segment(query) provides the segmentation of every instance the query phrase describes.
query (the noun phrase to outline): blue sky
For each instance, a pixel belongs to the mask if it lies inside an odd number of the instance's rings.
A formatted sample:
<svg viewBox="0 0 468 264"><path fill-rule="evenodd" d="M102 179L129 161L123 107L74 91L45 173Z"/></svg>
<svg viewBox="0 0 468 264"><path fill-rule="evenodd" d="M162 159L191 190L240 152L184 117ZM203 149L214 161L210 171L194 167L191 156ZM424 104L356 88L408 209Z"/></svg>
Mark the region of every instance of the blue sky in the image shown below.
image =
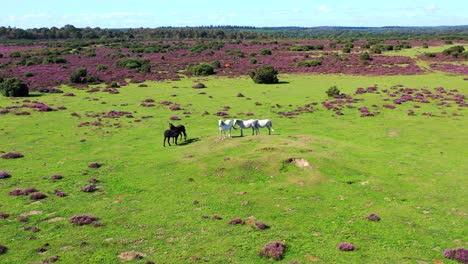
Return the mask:
<svg viewBox="0 0 468 264"><path fill-rule="evenodd" d="M265 26L300 26L304 27L325 26L424 26L447 25L468 25L468 5L465 1L447 0L443 1L401 0L357 0L353 1L323 0L220 0L213 1L203 0L182 1L172 0L163 1L153 0L76 0L72 1L58 0L20 0L12 1L4 0L1 5L0 26L7 26L23 28L62 26L66 24L72 24L78 27L122 28L135 27L184 26L217 25Z"/></svg>

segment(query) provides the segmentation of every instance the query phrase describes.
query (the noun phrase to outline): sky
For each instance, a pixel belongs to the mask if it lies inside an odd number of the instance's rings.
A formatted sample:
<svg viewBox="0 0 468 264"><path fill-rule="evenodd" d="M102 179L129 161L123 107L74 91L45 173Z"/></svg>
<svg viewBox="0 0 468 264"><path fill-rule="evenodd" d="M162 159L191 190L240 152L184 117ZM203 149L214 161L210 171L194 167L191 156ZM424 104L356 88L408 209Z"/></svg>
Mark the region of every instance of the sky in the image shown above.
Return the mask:
<svg viewBox="0 0 468 264"><path fill-rule="evenodd" d="M214 1L204 0L168 0L164 1L154 0L81 0L68 1L64 0L19 0L13 1L3 0L1 5L0 26L21 28L60 27L69 24L79 27L124 28L175 26L173 27L223 25L251 26L262 27L287 26L313 27L318 26L429 26L450 25L468 25L468 4L461 0L430 1L416 0L356 0L352 1L332 0L218 0Z"/></svg>

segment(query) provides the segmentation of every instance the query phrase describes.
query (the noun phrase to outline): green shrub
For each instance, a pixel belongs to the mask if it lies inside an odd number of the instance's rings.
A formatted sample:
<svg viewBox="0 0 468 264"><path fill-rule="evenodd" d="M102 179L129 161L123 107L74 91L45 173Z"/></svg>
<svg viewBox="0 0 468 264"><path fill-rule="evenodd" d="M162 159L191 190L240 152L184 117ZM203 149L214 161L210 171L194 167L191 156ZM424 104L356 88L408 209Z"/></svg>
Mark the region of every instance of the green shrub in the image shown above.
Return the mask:
<svg viewBox="0 0 468 264"><path fill-rule="evenodd" d="M214 60L216 61L213 61L209 64L214 68L221 68L221 64L219 60Z"/></svg>
<svg viewBox="0 0 468 264"><path fill-rule="evenodd" d="M259 68L252 70L249 74L249 75L255 83L262 84L271 84L278 83L279 81L277 75L278 74L277 70L273 67L269 65L266 65Z"/></svg>
<svg viewBox="0 0 468 264"><path fill-rule="evenodd" d="M9 56L11 58L16 58L21 57L21 53L18 51L14 51L10 53Z"/></svg>
<svg viewBox="0 0 468 264"><path fill-rule="evenodd" d="M70 81L73 83L84 83L83 80L85 80L85 79L87 75L87 69L83 67L80 67L70 74Z"/></svg>
<svg viewBox="0 0 468 264"><path fill-rule="evenodd" d="M26 77L31 77L35 75L31 72L25 72L24 75Z"/></svg>
<svg viewBox="0 0 468 264"><path fill-rule="evenodd" d="M431 53L427 52L429 53L425 53L423 54L427 57L433 58L431 57L436 57L436 53Z"/></svg>
<svg viewBox="0 0 468 264"><path fill-rule="evenodd" d="M3 80L0 76L0 92L3 96L10 97L19 97L28 96L29 92L28 86L18 79L16 78L9 78L5 80Z"/></svg>
<svg viewBox="0 0 468 264"><path fill-rule="evenodd" d="M314 67L319 66L323 63L319 60L308 60L306 61L302 61L297 63L297 66L302 67Z"/></svg>
<svg viewBox="0 0 468 264"><path fill-rule="evenodd" d="M236 56L241 58L245 57L245 55L241 50L235 49L237 50L228 50L225 52L229 55Z"/></svg>
<svg viewBox="0 0 468 264"><path fill-rule="evenodd" d="M345 46L344 48L343 46L342 52L345 53L350 53L351 52L351 48L349 46Z"/></svg>
<svg viewBox="0 0 468 264"><path fill-rule="evenodd" d="M123 59L116 61L116 66L119 67L123 68L132 69L142 72L149 72L151 71L150 60L146 59L130 58L125 58L127 59Z"/></svg>
<svg viewBox="0 0 468 264"><path fill-rule="evenodd" d="M260 53L262 55L272 55L272 51L268 49L262 49Z"/></svg>
<svg viewBox="0 0 468 264"><path fill-rule="evenodd" d="M329 97L339 97L340 95L340 90L336 87L338 86L331 86L326 92L326 93L328 96Z"/></svg>
<svg viewBox="0 0 468 264"><path fill-rule="evenodd" d="M460 45L458 46L454 46L444 50L442 53L447 56L450 55L454 57L457 57L465 51L464 47Z"/></svg>
<svg viewBox="0 0 468 264"><path fill-rule="evenodd" d="M98 64L96 67L96 70L99 71L103 71L108 69L107 65L102 64Z"/></svg>
<svg viewBox="0 0 468 264"><path fill-rule="evenodd" d="M361 61L367 61L372 60L372 59L368 52L365 52L361 54L359 58L360 58Z"/></svg>
<svg viewBox="0 0 468 264"><path fill-rule="evenodd" d="M192 75L199 76L204 76L211 75L215 74L213 66L209 65L211 64L204 63L200 63L200 64L189 67L189 70Z"/></svg>
<svg viewBox="0 0 468 264"><path fill-rule="evenodd" d="M250 58L249 62L252 64L256 64L257 63L257 59L253 57L251 58Z"/></svg>

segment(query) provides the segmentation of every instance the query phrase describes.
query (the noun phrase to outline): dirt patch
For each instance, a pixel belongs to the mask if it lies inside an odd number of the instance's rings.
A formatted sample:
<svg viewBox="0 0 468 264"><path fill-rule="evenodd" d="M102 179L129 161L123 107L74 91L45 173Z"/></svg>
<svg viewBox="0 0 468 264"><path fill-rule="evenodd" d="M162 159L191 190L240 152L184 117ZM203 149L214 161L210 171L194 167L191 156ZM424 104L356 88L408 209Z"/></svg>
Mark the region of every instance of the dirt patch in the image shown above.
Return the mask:
<svg viewBox="0 0 468 264"><path fill-rule="evenodd" d="M146 257L146 254L140 252L134 251L130 251L126 252L123 252L118 255L119 259L124 262L129 261L131 261L137 259L141 259L144 257Z"/></svg>
<svg viewBox="0 0 468 264"><path fill-rule="evenodd" d="M294 164L299 167L309 167L310 165L310 163L306 160L302 158L290 158L286 160L288 161L286 162L293 164Z"/></svg>
<svg viewBox="0 0 468 264"><path fill-rule="evenodd" d="M65 220L65 218L63 217L54 217L56 218L52 218L44 221L44 222L51 223L57 222Z"/></svg>
<svg viewBox="0 0 468 264"><path fill-rule="evenodd" d="M37 215L42 214L42 211L34 210L32 211L23 213L19 216L26 216Z"/></svg>
<svg viewBox="0 0 468 264"><path fill-rule="evenodd" d="M391 130L388 132L388 136L390 137L394 137L398 136L398 132L395 130Z"/></svg>

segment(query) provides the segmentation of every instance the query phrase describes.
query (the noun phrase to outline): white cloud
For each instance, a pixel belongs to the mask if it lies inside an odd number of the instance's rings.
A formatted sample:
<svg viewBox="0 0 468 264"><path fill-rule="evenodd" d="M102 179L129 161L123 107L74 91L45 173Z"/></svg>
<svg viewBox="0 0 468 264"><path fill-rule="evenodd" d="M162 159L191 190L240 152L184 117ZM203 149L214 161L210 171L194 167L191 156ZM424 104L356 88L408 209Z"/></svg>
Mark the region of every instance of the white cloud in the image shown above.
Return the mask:
<svg viewBox="0 0 468 264"><path fill-rule="evenodd" d="M300 8L294 8L292 11L295 13L301 13L302 11L302 9Z"/></svg>
<svg viewBox="0 0 468 264"><path fill-rule="evenodd" d="M435 6L437 5L432 4L430 5L428 5L424 7L425 10L430 11L435 11L439 10L439 7Z"/></svg>
<svg viewBox="0 0 468 264"><path fill-rule="evenodd" d="M326 5L323 5L319 6L317 10L321 12L325 12L329 11L328 7Z"/></svg>

